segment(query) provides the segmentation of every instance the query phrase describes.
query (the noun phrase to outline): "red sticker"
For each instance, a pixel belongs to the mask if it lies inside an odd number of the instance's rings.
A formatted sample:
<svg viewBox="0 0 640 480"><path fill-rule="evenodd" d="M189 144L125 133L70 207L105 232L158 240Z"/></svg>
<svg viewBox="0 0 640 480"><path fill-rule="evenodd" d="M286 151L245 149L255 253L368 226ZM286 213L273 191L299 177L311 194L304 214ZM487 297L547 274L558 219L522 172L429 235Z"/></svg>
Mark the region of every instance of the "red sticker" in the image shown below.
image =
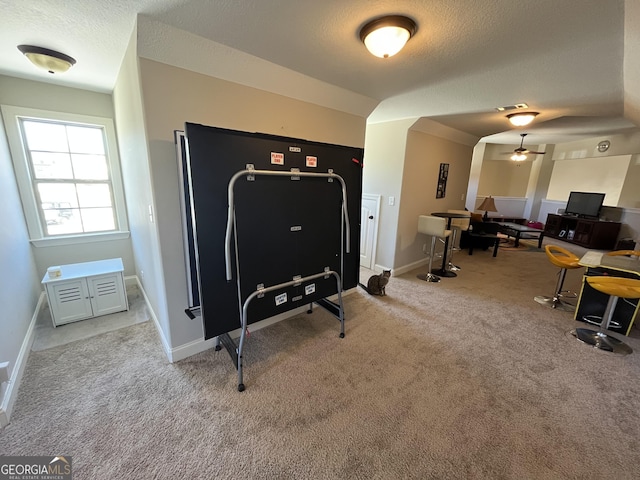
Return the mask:
<svg viewBox="0 0 640 480"><path fill-rule="evenodd" d="M317 167L317 157L313 156L306 156L306 167Z"/></svg>
<svg viewBox="0 0 640 480"><path fill-rule="evenodd" d="M271 164L282 165L284 165L284 154L282 153L271 152Z"/></svg>

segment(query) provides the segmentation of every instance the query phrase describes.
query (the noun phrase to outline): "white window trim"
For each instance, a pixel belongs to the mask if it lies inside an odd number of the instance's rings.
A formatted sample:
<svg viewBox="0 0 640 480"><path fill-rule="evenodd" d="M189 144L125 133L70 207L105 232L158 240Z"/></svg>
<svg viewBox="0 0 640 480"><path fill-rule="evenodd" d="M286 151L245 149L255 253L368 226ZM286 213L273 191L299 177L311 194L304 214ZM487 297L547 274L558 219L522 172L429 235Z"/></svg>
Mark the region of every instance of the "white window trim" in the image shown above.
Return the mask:
<svg viewBox="0 0 640 480"><path fill-rule="evenodd" d="M12 158L16 179L18 186L31 242L37 247L73 244L100 241L115 240L129 237L127 216L120 164L113 120L109 118L57 112L6 105L1 105L1 109ZM40 220L25 148L20 131L20 118L46 119L56 121L94 125L104 128L106 135L106 143L117 220L116 231L76 234L78 235L47 236L43 230Z"/></svg>

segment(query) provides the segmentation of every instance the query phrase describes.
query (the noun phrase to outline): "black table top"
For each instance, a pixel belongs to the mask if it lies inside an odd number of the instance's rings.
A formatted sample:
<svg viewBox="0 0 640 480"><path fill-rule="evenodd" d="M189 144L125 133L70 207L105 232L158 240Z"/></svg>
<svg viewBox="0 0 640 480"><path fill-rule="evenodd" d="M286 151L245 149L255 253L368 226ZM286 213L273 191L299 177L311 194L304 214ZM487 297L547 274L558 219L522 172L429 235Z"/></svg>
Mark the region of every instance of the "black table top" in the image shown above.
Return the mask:
<svg viewBox="0 0 640 480"><path fill-rule="evenodd" d="M434 212L430 214L433 216L445 218L466 218L470 216L467 214L456 213L446 212Z"/></svg>

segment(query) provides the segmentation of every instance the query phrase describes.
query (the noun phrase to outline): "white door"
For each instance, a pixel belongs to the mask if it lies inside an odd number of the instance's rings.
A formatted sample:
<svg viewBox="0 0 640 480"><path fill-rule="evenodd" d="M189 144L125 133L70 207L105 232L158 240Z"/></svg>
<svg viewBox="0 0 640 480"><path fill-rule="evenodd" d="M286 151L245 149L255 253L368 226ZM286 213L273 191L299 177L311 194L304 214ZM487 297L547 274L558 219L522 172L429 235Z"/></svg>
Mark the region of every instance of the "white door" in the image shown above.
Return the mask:
<svg viewBox="0 0 640 480"><path fill-rule="evenodd" d="M378 224L378 220L380 208L380 195L363 194L361 205L361 228L360 251L360 265L369 269L373 269L375 262L375 249L377 241Z"/></svg>

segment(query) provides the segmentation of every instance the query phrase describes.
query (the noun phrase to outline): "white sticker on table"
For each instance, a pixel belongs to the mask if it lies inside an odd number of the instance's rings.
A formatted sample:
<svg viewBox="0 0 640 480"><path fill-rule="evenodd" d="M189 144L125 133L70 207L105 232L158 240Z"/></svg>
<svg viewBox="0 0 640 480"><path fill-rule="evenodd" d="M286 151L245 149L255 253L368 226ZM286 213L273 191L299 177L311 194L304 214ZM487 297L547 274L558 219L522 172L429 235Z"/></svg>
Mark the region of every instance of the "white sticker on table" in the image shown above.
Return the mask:
<svg viewBox="0 0 640 480"><path fill-rule="evenodd" d="M309 295L315 292L316 291L315 284L310 284L305 286L305 295Z"/></svg>
<svg viewBox="0 0 640 480"><path fill-rule="evenodd" d="M275 297L275 302L276 306L282 305L283 304L287 302L287 292L280 294Z"/></svg>
<svg viewBox="0 0 640 480"><path fill-rule="evenodd" d="M315 156L306 156L306 167L317 167L317 157Z"/></svg>

